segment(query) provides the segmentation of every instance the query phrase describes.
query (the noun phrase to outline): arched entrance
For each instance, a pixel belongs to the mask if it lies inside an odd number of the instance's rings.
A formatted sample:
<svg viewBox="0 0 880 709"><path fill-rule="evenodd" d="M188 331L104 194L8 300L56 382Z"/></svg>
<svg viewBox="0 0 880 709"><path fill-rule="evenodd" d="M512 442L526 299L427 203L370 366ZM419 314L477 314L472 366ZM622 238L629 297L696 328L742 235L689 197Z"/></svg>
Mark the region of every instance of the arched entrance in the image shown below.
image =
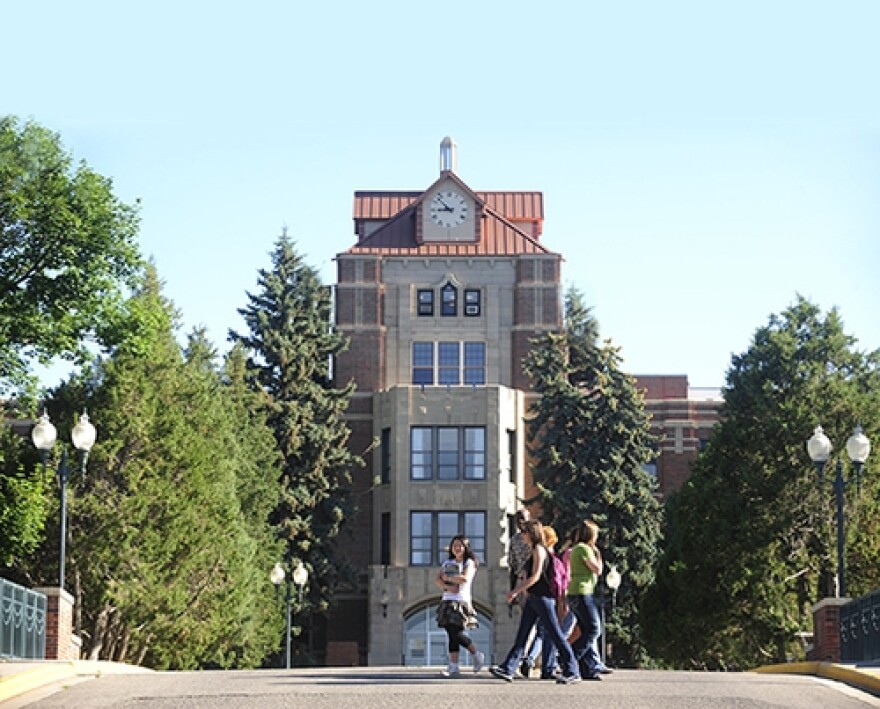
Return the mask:
<svg viewBox="0 0 880 709"><path fill-rule="evenodd" d="M407 666L442 666L448 662L448 641L446 631L436 625L436 611L438 600L429 604L420 606L410 611L404 618L404 640L403 664ZM478 608L479 627L469 630L469 634L479 649L485 653L487 659L491 657L492 620ZM460 663L462 667L472 666L472 658L469 652L463 651L460 655Z"/></svg>

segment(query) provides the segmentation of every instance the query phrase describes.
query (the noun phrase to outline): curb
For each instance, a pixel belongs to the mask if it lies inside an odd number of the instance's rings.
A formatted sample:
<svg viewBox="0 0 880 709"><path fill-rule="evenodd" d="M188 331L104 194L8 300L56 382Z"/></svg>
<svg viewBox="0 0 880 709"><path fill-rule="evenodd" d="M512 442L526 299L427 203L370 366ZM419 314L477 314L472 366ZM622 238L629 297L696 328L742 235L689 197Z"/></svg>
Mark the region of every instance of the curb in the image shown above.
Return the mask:
<svg viewBox="0 0 880 709"><path fill-rule="evenodd" d="M50 661L38 662L27 669L4 676L0 676L0 703L47 685L79 677L91 677L98 678L103 675L122 674L151 673L155 671L142 667L107 661L74 660L76 661Z"/></svg>
<svg viewBox="0 0 880 709"><path fill-rule="evenodd" d="M58 663L54 662L41 667L36 667L5 677L0 677L0 703L7 700L51 683L75 677L77 673L73 662Z"/></svg>
<svg viewBox="0 0 880 709"><path fill-rule="evenodd" d="M813 661L808 662L785 663L757 668L751 671L758 673L775 674L805 674L817 676L845 683L880 697L880 669L873 667L867 671L858 669L856 666L844 665L828 662Z"/></svg>

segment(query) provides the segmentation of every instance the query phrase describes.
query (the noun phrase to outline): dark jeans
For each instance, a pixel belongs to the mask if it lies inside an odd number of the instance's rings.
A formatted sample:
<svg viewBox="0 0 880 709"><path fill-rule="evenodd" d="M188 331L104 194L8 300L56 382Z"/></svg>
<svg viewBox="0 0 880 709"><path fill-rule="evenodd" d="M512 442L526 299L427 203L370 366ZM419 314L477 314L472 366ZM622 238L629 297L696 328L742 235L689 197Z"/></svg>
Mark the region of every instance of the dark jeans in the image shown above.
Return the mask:
<svg viewBox="0 0 880 709"><path fill-rule="evenodd" d="M597 649L596 641L599 637L601 632L601 622L599 610L592 595L567 596L569 607L576 617L581 633L572 648L580 666L584 668L586 676L592 676L598 673L601 662Z"/></svg>
<svg viewBox="0 0 880 709"><path fill-rule="evenodd" d="M555 646L551 642L543 646L542 657L541 674L542 678L547 678L552 677L557 668L558 662L558 652ZM570 608L559 625L566 639L571 635L576 622L576 618Z"/></svg>
<svg viewBox="0 0 880 709"><path fill-rule="evenodd" d="M514 644L503 663L499 667L505 674L514 675L524 655L529 636L536 623L540 620L544 627L544 641L553 643L559 652L560 664L565 676L579 676L578 666L572 648L562 633L556 615L555 602L553 598L527 594Z"/></svg>

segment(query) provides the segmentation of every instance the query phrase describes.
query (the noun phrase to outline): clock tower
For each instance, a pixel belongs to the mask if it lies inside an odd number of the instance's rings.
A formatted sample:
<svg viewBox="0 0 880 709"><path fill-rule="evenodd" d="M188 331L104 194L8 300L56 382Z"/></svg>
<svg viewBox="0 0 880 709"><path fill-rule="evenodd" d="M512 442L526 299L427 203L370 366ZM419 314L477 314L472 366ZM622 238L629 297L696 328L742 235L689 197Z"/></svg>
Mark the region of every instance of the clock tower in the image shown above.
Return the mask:
<svg viewBox="0 0 880 709"><path fill-rule="evenodd" d="M478 217L482 210L483 202L454 174L457 161L455 142L449 137L445 137L441 143L440 158L440 178L425 191L419 206L420 215L419 222L421 242L473 242L479 239Z"/></svg>

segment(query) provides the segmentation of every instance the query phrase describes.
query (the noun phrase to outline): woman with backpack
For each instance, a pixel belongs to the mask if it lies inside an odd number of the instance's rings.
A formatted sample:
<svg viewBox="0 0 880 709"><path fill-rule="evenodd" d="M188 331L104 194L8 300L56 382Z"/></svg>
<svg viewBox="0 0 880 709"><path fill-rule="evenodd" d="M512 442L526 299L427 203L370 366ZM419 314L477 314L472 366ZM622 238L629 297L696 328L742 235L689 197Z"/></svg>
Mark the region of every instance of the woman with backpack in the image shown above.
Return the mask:
<svg viewBox="0 0 880 709"><path fill-rule="evenodd" d="M564 636L558 622L555 601L550 579L551 557L544 545L542 524L531 519L524 527L525 538L532 551L526 565L526 577L507 593L506 599L509 604L522 593L526 593L526 600L523 608L515 641L504 662L490 667L490 672L493 676L511 682L523 656L530 635L538 620L543 623L546 633L546 639L554 644L558 651L563 674L556 681L563 684L577 683L581 680L573 650Z"/></svg>
<svg viewBox="0 0 880 709"><path fill-rule="evenodd" d="M584 679L597 680L601 679L600 674L609 671L602 665L597 649L596 643L601 631L600 615L593 594L597 581L603 570L602 556L597 546L599 526L591 520L586 520L574 530L572 537L573 545L569 559L571 575L567 591L568 606L575 615L580 631L580 636L574 643L572 648L577 658L581 675Z"/></svg>

